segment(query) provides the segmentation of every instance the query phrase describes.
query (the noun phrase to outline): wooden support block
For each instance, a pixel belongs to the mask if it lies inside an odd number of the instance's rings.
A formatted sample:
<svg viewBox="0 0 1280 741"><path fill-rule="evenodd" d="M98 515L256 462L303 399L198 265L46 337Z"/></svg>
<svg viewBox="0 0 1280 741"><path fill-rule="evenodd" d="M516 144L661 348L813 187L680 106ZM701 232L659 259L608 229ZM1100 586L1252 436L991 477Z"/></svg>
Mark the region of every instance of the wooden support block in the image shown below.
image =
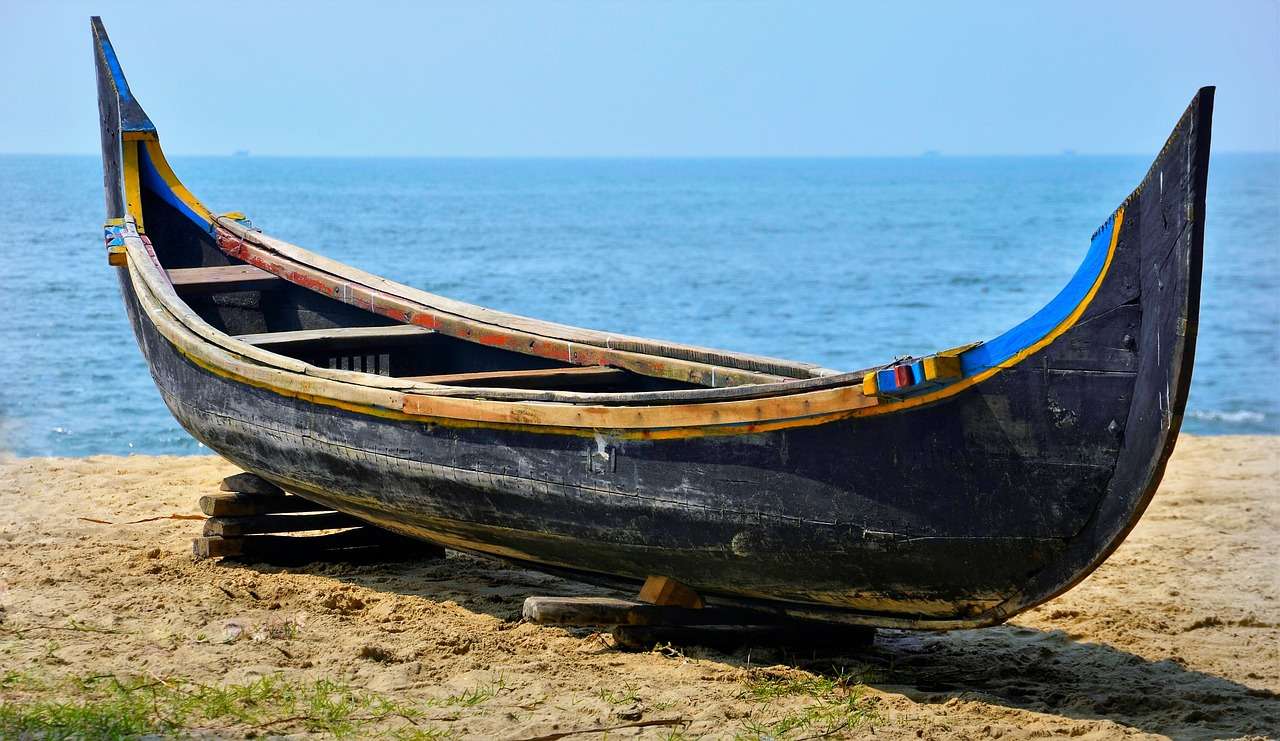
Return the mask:
<svg viewBox="0 0 1280 741"><path fill-rule="evenodd" d="M211 517L238 517L269 514L300 512L317 512L328 511L328 508L297 496L282 496L246 494L235 492L220 493L200 496L199 507L204 514Z"/></svg>
<svg viewBox="0 0 1280 741"><path fill-rule="evenodd" d="M657 605L628 600L598 597L571 597L531 596L525 600L522 613L524 618L534 623L546 625L595 626L632 625L713 625L770 624L789 619L780 612L733 607L713 607L693 608Z"/></svg>
<svg viewBox="0 0 1280 741"><path fill-rule="evenodd" d="M269 496L280 496L285 493L276 485L252 473L242 472L223 479L220 486L220 491Z"/></svg>
<svg viewBox="0 0 1280 741"><path fill-rule="evenodd" d="M446 554L442 546L397 535L375 527L362 527L331 534L310 536L250 535L236 538L212 536L196 538L193 542L193 554L197 559L223 557L274 563L303 563L319 560L344 560L349 557L376 558L442 558Z"/></svg>
<svg viewBox="0 0 1280 741"><path fill-rule="evenodd" d="M704 603L701 597L691 588L676 580L664 576L650 575L646 580L637 598L642 602L658 605L673 606L695 609L704 608Z"/></svg>
<svg viewBox="0 0 1280 741"><path fill-rule="evenodd" d="M271 514L237 517L213 517L205 522L203 536L237 537L253 534L300 532L358 527L365 525L363 521L345 514L336 512L328 512L313 514Z"/></svg>
<svg viewBox="0 0 1280 741"><path fill-rule="evenodd" d="M220 537L198 537L193 540L193 557L198 560L209 558L239 556L242 552L243 539L224 539Z"/></svg>
<svg viewBox="0 0 1280 741"><path fill-rule="evenodd" d="M911 381L912 385L917 385L917 386L926 382L926 377L923 360L917 360L910 365Z"/></svg>
<svg viewBox="0 0 1280 741"><path fill-rule="evenodd" d="M898 389L895 372L893 368L887 368L877 371L877 383L880 394L896 392Z"/></svg>
<svg viewBox="0 0 1280 741"><path fill-rule="evenodd" d="M937 355L923 359L923 363L926 380L935 381L951 380L960 378L962 374L961 358L957 355Z"/></svg>
<svg viewBox="0 0 1280 741"><path fill-rule="evenodd" d="M717 625L711 626L623 625L614 627L611 633L619 647L630 650L648 650L659 644L696 645L731 651L746 645L779 645L833 648L866 647L873 643L876 630L872 628L803 621L793 621L774 625Z"/></svg>

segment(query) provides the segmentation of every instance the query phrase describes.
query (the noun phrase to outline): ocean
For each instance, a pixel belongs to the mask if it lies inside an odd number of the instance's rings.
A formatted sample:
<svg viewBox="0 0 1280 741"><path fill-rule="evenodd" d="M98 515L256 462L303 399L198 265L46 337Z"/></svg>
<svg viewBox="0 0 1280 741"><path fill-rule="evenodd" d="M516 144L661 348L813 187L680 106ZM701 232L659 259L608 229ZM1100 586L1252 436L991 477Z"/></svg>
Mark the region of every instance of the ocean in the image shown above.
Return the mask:
<svg viewBox="0 0 1280 741"><path fill-rule="evenodd" d="M243 210L264 231L357 266L430 291L504 310L582 326L814 362L848 371L997 335L1044 305L1070 277L1086 251L1091 234L1144 176L1150 156L1049 156L808 159L373 159L174 156L171 163L189 188L217 211ZM6 213L0 269L0 450L20 456L207 453L174 422L161 402L134 342L102 244L103 203L99 160L88 156L0 156L0 200ZM1280 433L1280 390L1265 375L1280 365L1280 155L1223 154L1211 160L1201 324L1195 372L1184 430L1195 434Z"/></svg>

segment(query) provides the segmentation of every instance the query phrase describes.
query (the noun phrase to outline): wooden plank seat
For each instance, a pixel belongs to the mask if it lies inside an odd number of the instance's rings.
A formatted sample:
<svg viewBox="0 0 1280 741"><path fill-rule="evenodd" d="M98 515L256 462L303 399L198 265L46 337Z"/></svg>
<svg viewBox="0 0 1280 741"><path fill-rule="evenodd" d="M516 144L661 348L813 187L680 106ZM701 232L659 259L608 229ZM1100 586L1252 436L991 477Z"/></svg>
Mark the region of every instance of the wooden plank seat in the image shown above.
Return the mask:
<svg viewBox="0 0 1280 741"><path fill-rule="evenodd" d="M358 327L339 327L320 329L273 332L239 335L235 338L252 345L277 351L284 349L295 349L301 346L327 346L338 347L399 341L431 334L432 330L412 325L397 324L388 326Z"/></svg>
<svg viewBox="0 0 1280 741"><path fill-rule="evenodd" d="M175 268L167 271L168 277L176 291L184 295L233 292L240 291L274 290L284 287L285 281L271 273L251 265L231 265L223 266L192 268Z"/></svg>
<svg viewBox="0 0 1280 741"><path fill-rule="evenodd" d="M505 388L524 388L549 390L604 386L625 380L630 374L622 369L597 366L546 369L493 371L404 377L402 379L429 383L459 386Z"/></svg>

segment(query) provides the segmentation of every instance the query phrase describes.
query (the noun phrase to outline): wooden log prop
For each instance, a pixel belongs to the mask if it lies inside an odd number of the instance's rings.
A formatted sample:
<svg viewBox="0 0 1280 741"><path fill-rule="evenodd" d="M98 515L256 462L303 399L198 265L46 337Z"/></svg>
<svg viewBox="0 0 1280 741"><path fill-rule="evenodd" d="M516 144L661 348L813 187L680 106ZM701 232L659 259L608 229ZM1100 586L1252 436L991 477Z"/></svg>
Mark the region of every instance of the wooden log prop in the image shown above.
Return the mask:
<svg viewBox="0 0 1280 741"><path fill-rule="evenodd" d="M777 645L842 648L870 646L874 641L875 628L824 623L812 621L792 621L787 623L768 625L623 625L613 627L611 633L618 647L629 650L649 650L664 644L695 645L730 651L749 645Z"/></svg>
<svg viewBox="0 0 1280 741"><path fill-rule="evenodd" d="M220 486L221 491L268 496L284 496L284 491L274 484L252 473L242 472L223 479Z"/></svg>
<svg viewBox="0 0 1280 741"><path fill-rule="evenodd" d="M647 603L613 598L531 596L524 601L523 617L531 622L547 625L582 626L649 625L723 625L768 624L789 620L784 615L761 610L731 607L714 607L692 608Z"/></svg>
<svg viewBox="0 0 1280 741"><path fill-rule="evenodd" d="M703 608L704 604L702 599L695 590L676 580L668 577L651 575L647 578L640 591L638 597L639 601L657 605L675 606L693 609Z"/></svg>
<svg viewBox="0 0 1280 741"><path fill-rule="evenodd" d="M359 527L365 524L360 520L345 514L334 512L325 512L314 514L271 514L237 517L213 517L205 521L203 535L229 538L255 534L301 532Z"/></svg>
<svg viewBox="0 0 1280 741"><path fill-rule="evenodd" d="M300 563L329 560L353 560L359 558L368 558L377 560L443 558L445 553L441 546L401 536L373 527L361 527L335 533L315 536L251 535L233 538L216 536L198 537L193 542L193 555L198 559L221 557L247 561L258 561L270 563Z"/></svg>
<svg viewBox="0 0 1280 741"><path fill-rule="evenodd" d="M321 512L330 511L326 507L314 503L301 497L248 494L236 492L220 492L222 493L200 496L199 504L202 513L210 517L242 517L260 515L306 512Z"/></svg>
<svg viewBox="0 0 1280 741"><path fill-rule="evenodd" d="M875 629L852 625L795 619L779 611L726 606L683 607L612 598L532 596L526 599L523 608L523 618L536 624L581 627L609 627L618 647L629 650L648 650L659 644L696 645L731 650L747 644L778 644L812 646L866 646L874 640Z"/></svg>

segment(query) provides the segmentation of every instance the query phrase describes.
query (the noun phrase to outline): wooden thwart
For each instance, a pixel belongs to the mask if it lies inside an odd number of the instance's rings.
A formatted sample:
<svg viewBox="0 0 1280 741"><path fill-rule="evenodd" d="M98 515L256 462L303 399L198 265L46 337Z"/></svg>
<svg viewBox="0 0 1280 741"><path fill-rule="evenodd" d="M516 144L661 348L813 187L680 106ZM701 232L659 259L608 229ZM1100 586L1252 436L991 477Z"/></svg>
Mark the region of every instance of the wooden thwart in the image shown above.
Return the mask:
<svg viewBox="0 0 1280 741"><path fill-rule="evenodd" d="M602 386L621 381L630 375L625 371L615 368L596 366L576 367L511 371L495 371L402 377L406 380L445 385L482 387L554 389Z"/></svg>
<svg viewBox="0 0 1280 741"><path fill-rule="evenodd" d="M359 327L340 327L321 329L273 332L241 335L236 336L237 340L259 347L275 349L305 345L320 344L337 346L347 344L363 344L390 341L397 341L431 334L431 330L413 325L398 324L387 326Z"/></svg>
<svg viewBox="0 0 1280 741"><path fill-rule="evenodd" d="M202 293L220 293L225 292L278 289L287 285L282 279L269 272L250 265L233 265L229 266L172 269L167 271L170 282L178 292L186 295Z"/></svg>

